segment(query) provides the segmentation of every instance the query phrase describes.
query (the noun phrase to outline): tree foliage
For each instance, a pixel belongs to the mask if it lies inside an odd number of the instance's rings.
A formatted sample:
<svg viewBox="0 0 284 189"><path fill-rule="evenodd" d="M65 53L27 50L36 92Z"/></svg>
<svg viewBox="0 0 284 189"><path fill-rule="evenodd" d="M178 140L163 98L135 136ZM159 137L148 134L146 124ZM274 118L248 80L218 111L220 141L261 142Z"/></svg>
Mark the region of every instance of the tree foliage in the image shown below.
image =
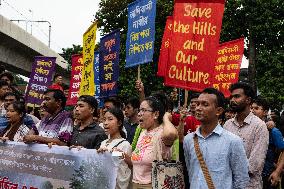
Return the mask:
<svg viewBox="0 0 284 189"><path fill-rule="evenodd" d="M255 74L255 78L250 78L250 84L256 84L262 96L266 97L273 102L278 102L273 106L278 106L278 110L284 102L284 53L283 49L284 41L284 0L272 0L268 1L262 0L227 0L224 15L221 36L221 41L223 42L235 39L241 36L245 36L247 46L245 54L251 60L255 60L255 63L250 61L249 70L249 77ZM250 50L255 50L255 58L251 51ZM253 43L254 49L251 49L251 44Z"/></svg>
<svg viewBox="0 0 284 189"><path fill-rule="evenodd" d="M73 44L71 48L62 48L63 54L62 52L62 56L68 63L68 71L70 71L72 66L72 61L71 59L72 55L77 54L81 54L83 49L81 45L75 45Z"/></svg>

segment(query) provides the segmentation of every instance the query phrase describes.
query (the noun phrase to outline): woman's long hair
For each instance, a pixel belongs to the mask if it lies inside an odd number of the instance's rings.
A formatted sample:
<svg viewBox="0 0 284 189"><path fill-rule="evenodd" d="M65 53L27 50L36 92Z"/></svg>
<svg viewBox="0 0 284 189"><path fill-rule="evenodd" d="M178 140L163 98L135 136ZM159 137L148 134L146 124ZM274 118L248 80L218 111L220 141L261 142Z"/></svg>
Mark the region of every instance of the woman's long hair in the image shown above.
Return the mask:
<svg viewBox="0 0 284 189"><path fill-rule="evenodd" d="M109 109L105 112L108 112L114 115L118 121L118 122L122 123L119 126L119 131L122 138L126 138L126 135L124 131L123 131L124 115L121 109L117 108L113 108Z"/></svg>
<svg viewBox="0 0 284 189"><path fill-rule="evenodd" d="M6 134L6 137L10 138L9 139L9 140L13 140L14 136L19 128L20 126L23 122L24 117L26 114L25 104L21 102L17 101L11 104L16 112L20 115L21 115L21 117L20 124L17 125L13 127L12 126L10 123L8 125L3 131L0 135L1 136L2 136L8 131L10 131Z"/></svg>

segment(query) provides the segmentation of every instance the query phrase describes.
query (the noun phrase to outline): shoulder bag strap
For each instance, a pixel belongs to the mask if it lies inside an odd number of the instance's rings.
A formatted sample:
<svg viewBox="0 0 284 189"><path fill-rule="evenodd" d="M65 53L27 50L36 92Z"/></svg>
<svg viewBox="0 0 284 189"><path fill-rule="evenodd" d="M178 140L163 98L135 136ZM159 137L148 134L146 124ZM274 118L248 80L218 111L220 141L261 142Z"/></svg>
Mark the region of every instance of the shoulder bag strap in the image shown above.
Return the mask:
<svg viewBox="0 0 284 189"><path fill-rule="evenodd" d="M204 176L208 187L210 189L215 189L215 187L210 174L207 166L203 158L203 156L199 147L198 138L196 134L194 136L194 146L196 154L197 157L199 162Z"/></svg>
<svg viewBox="0 0 284 189"><path fill-rule="evenodd" d="M122 140L119 142L114 146L113 147L112 149L118 147L118 145L119 145L123 142L127 140Z"/></svg>

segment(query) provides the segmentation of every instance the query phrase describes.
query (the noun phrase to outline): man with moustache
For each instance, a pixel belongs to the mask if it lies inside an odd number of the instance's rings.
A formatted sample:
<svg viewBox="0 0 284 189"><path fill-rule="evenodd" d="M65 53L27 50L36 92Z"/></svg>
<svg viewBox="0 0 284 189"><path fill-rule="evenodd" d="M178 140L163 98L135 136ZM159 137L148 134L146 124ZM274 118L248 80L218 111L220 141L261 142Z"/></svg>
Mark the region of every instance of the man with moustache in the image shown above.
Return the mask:
<svg viewBox="0 0 284 189"><path fill-rule="evenodd" d="M24 136L24 142L36 142L46 144L66 145L70 142L71 136L73 129L73 125L70 113L64 110L66 103L66 98L62 90L55 89L49 89L44 92L44 96L43 107L50 115L49 115L42 120L38 128L38 134L35 130L31 130L28 135Z"/></svg>
<svg viewBox="0 0 284 189"><path fill-rule="evenodd" d="M188 134L185 138L183 143L184 147L184 154L188 172L190 185L190 188L195 189L199 189L212 188L212 186L217 189L223 188L226 189L244 189L249 180L248 171L248 163L242 141L239 137L222 128L218 121L219 116L223 113L225 101L223 94L214 88L208 88L203 90L197 100L196 114L196 118L201 122L201 126L194 132ZM205 166L201 163L199 151L201 154ZM208 184L210 181L209 177L211 177L212 185ZM198 143L200 151L196 149ZM208 171L204 170L204 167L207 167Z"/></svg>
<svg viewBox="0 0 284 189"><path fill-rule="evenodd" d="M74 128L71 141L70 142L70 146L85 147L83 148L92 149L98 149L100 146L102 141L107 140L107 136L102 128L94 121L93 117L97 117L97 111L98 103L94 96L84 95L79 97L77 104L75 108L75 117L79 120L79 124L74 126Z"/></svg>
<svg viewBox="0 0 284 189"><path fill-rule="evenodd" d="M250 180L247 189L262 189L262 172L268 147L269 139L269 134L265 122L264 122L250 111L251 105L255 97L255 93L250 85L246 83L240 82L231 85L230 88L231 95L230 98L230 106L235 113L236 111L236 116L228 121L224 124L224 128L233 133L239 136L243 141L249 163L249 172Z"/></svg>

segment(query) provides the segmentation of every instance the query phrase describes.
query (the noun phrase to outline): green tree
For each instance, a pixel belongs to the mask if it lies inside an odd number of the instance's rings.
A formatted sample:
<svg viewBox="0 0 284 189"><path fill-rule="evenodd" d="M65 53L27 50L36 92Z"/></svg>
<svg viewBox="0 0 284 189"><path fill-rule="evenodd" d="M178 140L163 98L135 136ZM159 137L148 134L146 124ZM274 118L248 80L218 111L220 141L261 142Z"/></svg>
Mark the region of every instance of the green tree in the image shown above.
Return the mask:
<svg viewBox="0 0 284 189"><path fill-rule="evenodd" d="M272 0L268 1L262 0L227 0L226 2L221 35L221 41L223 42L235 39L243 35L246 39L247 47L245 51L246 58L249 58L249 67L248 71L249 81L252 85L260 91L262 95L266 97L271 101L276 101L279 107L284 103L284 66L283 62L284 58L283 44L284 40L284 0Z"/></svg>
<svg viewBox="0 0 284 189"><path fill-rule="evenodd" d="M61 54L64 59L68 62L68 71L71 71L72 64L72 60L71 59L72 55L77 54L81 54L83 49L81 46L82 45L75 45L73 44L71 48L62 48L63 53Z"/></svg>

